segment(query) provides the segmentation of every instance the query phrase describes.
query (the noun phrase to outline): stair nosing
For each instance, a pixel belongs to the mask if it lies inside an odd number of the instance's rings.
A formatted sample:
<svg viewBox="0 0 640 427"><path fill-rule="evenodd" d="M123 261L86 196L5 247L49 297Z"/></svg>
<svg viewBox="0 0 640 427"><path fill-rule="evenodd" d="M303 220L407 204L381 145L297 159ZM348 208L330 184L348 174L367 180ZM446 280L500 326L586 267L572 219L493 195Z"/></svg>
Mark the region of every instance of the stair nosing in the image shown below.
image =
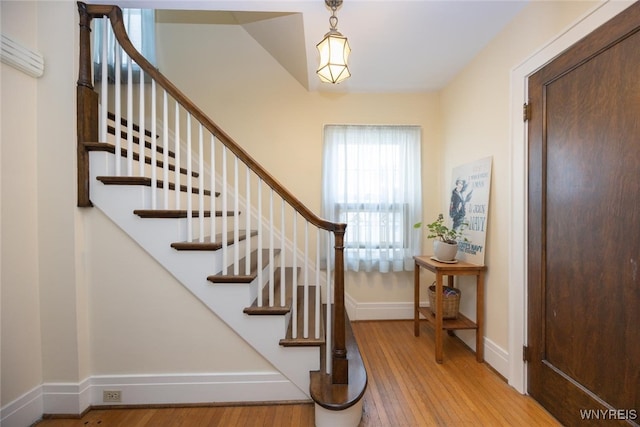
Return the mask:
<svg viewBox="0 0 640 427"><path fill-rule="evenodd" d="M190 241L177 242L171 243L171 247L180 251L208 251L221 249L223 245L222 238L222 233L216 234L215 241L211 241L211 236L206 236L202 242L197 239ZM247 234L245 230L240 230L238 241L243 241L258 234L257 230L252 230ZM235 235L234 231L229 231L227 235L227 244L231 245L235 244Z"/></svg>
<svg viewBox="0 0 640 427"><path fill-rule="evenodd" d="M103 151L115 154L116 150L115 145L109 142L83 142L83 144L88 151ZM156 167L161 168L165 167L162 159L156 159ZM128 151L126 147L121 147L121 157L127 157ZM179 166L179 173L182 175L188 175L187 169ZM151 165L152 160L151 157L145 155L145 164ZM134 151L132 154L133 160L138 161L140 157L138 153ZM199 174L196 170L191 170L191 177L198 178ZM176 165L169 162L168 169L175 172Z"/></svg>
<svg viewBox="0 0 640 427"><path fill-rule="evenodd" d="M96 179L107 185L141 185L150 187L152 184L151 178L144 176L97 176ZM164 188L164 181L157 178L156 182L157 188ZM180 192L188 192L188 189L186 185L180 184ZM194 194L200 194L200 189L192 186L191 193ZM203 194L210 197L212 194L211 190L204 189ZM174 182L169 182L169 189L174 191L176 190ZM213 193L217 196L219 193Z"/></svg>
<svg viewBox="0 0 640 427"><path fill-rule="evenodd" d="M187 218L188 211L182 209L178 210L148 209L137 209L132 212L142 218L155 218L174 219ZM193 209L191 217L199 217L200 211L195 209ZM211 217L211 210L203 210L203 217ZM228 217L232 217L236 214L232 211L227 211L226 214ZM215 216L220 217L223 215L223 211L215 211Z"/></svg>

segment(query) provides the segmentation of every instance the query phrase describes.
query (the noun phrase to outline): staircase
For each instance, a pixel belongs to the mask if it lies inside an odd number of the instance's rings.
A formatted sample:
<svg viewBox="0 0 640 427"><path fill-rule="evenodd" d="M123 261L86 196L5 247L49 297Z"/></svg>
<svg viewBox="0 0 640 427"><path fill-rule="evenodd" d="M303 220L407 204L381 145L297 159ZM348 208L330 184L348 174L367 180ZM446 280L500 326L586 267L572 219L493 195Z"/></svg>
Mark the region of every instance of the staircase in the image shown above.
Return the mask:
<svg viewBox="0 0 640 427"><path fill-rule="evenodd" d="M299 396L316 401L316 425L357 425L361 415L361 400L367 384L366 373L344 306L343 242L346 225L328 222L316 216L279 183L132 47L122 23L122 12L117 6L78 4L80 19L80 63L77 96L78 113L78 206L98 208L133 239L196 297L275 367L299 390ZM105 65L101 70L102 82L93 87L90 30L92 19L103 19L127 57L110 75ZM136 67L142 70L140 79L146 84L132 83Z"/></svg>

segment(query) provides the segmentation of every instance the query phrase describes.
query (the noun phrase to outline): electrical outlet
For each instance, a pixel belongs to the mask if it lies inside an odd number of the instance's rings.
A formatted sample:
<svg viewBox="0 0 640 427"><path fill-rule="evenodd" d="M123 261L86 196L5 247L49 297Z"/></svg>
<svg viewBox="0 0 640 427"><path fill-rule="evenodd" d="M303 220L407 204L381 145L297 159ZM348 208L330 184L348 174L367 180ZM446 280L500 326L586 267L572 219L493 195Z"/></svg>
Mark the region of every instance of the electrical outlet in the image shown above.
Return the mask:
<svg viewBox="0 0 640 427"><path fill-rule="evenodd" d="M117 390L103 390L103 402L121 402L121 391Z"/></svg>

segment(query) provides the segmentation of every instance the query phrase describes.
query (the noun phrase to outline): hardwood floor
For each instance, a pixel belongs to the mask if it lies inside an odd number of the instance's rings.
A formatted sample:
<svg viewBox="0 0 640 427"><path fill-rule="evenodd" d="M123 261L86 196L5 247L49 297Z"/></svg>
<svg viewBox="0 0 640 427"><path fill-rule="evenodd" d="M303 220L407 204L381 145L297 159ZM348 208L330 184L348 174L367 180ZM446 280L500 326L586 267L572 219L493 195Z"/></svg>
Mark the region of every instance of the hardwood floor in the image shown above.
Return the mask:
<svg viewBox="0 0 640 427"><path fill-rule="evenodd" d="M361 426L373 427L392 426L556 426L561 425L530 397L521 395L510 386L486 364L476 362L474 353L456 338L444 334L444 362L440 365L435 362L434 330L425 322L420 323L420 337L414 337L412 321L388 321L384 322L354 322L353 328L364 358L369 380L364 402L364 412Z"/></svg>
<svg viewBox="0 0 640 427"><path fill-rule="evenodd" d="M434 360L433 330L425 322L421 322L421 337L413 336L413 321L374 321L368 322L353 322L353 330L361 349L368 373L368 386L364 399L364 412L360 427L443 426L560 426L558 422L530 397L521 395L505 383L503 379L486 365L477 363L474 354L458 339L444 335L444 364L438 365ZM261 406L151 408L139 409L92 409L80 419L48 419L35 424L39 427L123 426L127 427L256 426L314 426L314 410L312 404Z"/></svg>

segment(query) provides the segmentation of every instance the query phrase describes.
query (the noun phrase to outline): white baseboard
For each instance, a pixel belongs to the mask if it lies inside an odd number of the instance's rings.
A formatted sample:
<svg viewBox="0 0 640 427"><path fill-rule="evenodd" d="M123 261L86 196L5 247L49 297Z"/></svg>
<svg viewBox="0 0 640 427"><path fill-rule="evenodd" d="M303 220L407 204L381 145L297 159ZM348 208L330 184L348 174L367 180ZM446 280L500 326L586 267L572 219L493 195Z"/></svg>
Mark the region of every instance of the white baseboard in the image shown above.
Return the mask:
<svg viewBox="0 0 640 427"><path fill-rule="evenodd" d="M93 404L92 397L92 379L88 378L78 383L46 383L42 385L43 405L43 413L48 414L80 414Z"/></svg>
<svg viewBox="0 0 640 427"><path fill-rule="evenodd" d="M227 402L246 402L308 400L307 396L302 393L299 389L280 373L275 372L253 373L206 374L186 374L147 376L108 376L92 377L92 405L109 405L103 401L103 390L120 390L122 397L122 404L127 405L152 404L181 404Z"/></svg>
<svg viewBox="0 0 640 427"><path fill-rule="evenodd" d="M414 307L413 302L383 303L360 303L354 300L350 295L345 293L345 304L350 320L400 320L413 319L414 315ZM486 363L507 379L509 375L509 353L488 338L484 337L484 351ZM456 331L456 335L471 348L475 350L475 333L468 331ZM426 302L420 305L428 308L428 303Z"/></svg>
<svg viewBox="0 0 640 427"><path fill-rule="evenodd" d="M345 293L345 306L351 321L362 320L398 320L413 319L413 302L383 303L359 303Z"/></svg>
<svg viewBox="0 0 640 427"><path fill-rule="evenodd" d="M507 380L509 375L509 354L508 352L486 337L483 338L484 345L484 360L489 365ZM475 332L463 330L455 331L457 337L461 339L465 344L475 351Z"/></svg>
<svg viewBox="0 0 640 427"><path fill-rule="evenodd" d="M86 379L79 383L46 383L37 387L0 409L0 426L5 427L23 427L31 425L45 414L79 415L92 406L128 405L197 404L245 402L307 401L308 397L284 376L276 372L258 372L252 373L190 374L95 376ZM103 391L121 391L121 402L103 402Z"/></svg>
<svg viewBox="0 0 640 427"><path fill-rule="evenodd" d="M41 418L43 411L43 402L42 387L38 386L24 394L17 399L1 408L0 409L0 426L5 427L22 427L29 426Z"/></svg>
<svg viewBox="0 0 640 427"><path fill-rule="evenodd" d="M508 380L509 376L509 353L504 349L498 346L497 344L485 337L484 340L484 347L485 361L502 376Z"/></svg>

